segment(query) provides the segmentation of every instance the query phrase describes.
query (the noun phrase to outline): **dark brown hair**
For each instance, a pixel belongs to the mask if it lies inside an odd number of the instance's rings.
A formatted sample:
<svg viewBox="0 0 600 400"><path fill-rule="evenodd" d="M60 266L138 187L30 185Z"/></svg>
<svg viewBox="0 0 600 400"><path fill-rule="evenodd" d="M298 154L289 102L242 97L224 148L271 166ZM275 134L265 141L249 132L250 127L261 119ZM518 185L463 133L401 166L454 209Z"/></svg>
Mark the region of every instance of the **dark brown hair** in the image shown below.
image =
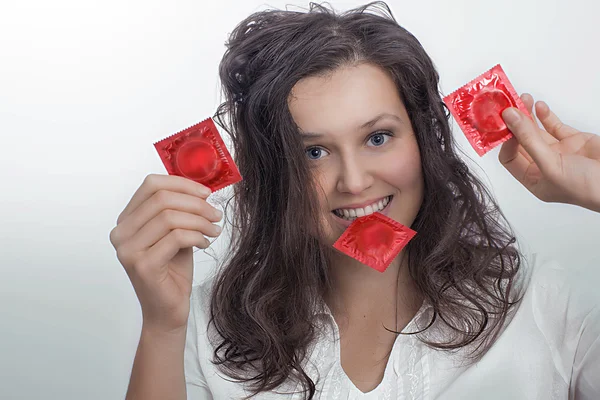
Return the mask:
<svg viewBox="0 0 600 400"><path fill-rule="evenodd" d="M416 38L398 24L385 2L375 2L341 14L311 2L309 12L273 10L254 13L240 23L230 35L219 70L225 97L215 116L217 123L230 134L237 164L244 179L233 187L231 248L214 281L210 307L210 322L218 334L213 361L229 377L249 384L253 394L275 389L289 378L300 382L308 399L314 396L315 384L301 367L309 345L315 338L314 312L322 306L323 296L330 287L327 250L319 239L319 205L304 148L287 104L290 90L300 79L333 71L340 66L369 62L390 72L408 113L420 148L425 188L423 204L412 226L419 233L406 248L410 273L433 310L431 326L436 320L444 326L446 334L442 342L419 338L433 348L451 350L472 346L470 356L476 361L492 345L513 308L514 281L521 263L514 236L491 194L458 156L449 125L449 114L438 90L439 77L432 61Z"/></svg>

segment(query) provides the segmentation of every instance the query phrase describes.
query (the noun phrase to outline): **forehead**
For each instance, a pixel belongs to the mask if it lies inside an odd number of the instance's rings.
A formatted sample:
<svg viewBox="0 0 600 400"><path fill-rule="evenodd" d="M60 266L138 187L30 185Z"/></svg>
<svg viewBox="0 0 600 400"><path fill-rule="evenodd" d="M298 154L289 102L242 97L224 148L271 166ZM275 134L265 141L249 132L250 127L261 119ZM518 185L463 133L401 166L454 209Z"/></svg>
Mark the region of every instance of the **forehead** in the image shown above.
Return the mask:
<svg viewBox="0 0 600 400"><path fill-rule="evenodd" d="M347 66L341 67L323 76L313 76L305 78L296 83L290 94L288 102L290 111L297 125L304 131L313 131L324 132L342 130L351 128L355 129L375 116L384 112L398 115L404 119L408 119L406 111L394 82L388 72L372 64L361 64L354 66Z"/></svg>

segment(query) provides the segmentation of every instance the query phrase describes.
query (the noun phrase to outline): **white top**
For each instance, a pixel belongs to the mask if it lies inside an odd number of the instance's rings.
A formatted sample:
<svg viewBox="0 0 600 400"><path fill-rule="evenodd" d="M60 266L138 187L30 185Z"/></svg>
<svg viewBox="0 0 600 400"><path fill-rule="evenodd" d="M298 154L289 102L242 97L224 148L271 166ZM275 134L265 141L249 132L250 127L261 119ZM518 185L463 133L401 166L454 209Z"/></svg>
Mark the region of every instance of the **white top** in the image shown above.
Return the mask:
<svg viewBox="0 0 600 400"><path fill-rule="evenodd" d="M462 400L469 399L499 399L524 400L539 399L550 400L561 399L600 400L600 291L591 276L562 268L555 262L541 261L534 255L530 263L522 263L524 270L532 272L528 289L516 314L494 344L478 363L468 366L460 365L460 352L452 354L426 347L413 335L398 335L387 364L382 382L370 392L364 394L352 383L341 367L338 326L330 313L317 315L324 323L322 333L309 350L304 369L316 383L317 391L315 399L331 400L344 399L424 399ZM240 399L249 394L243 385L222 374L211 362L213 349L207 339L208 308L211 279L193 288L185 351L185 376L188 400L213 400ZM403 331L412 332L428 319L429 306L426 303ZM254 399L303 399L302 394L287 394L268 392L257 395ZM290 383L277 389L281 392L290 393L297 387Z"/></svg>

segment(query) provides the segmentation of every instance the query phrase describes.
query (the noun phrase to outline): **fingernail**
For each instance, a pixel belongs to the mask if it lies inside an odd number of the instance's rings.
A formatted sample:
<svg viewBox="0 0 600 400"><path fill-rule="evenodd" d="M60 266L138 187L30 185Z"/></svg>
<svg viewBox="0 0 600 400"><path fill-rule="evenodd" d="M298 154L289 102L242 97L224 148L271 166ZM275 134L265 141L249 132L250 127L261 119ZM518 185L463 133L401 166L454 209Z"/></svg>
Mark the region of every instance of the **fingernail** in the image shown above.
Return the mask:
<svg viewBox="0 0 600 400"><path fill-rule="evenodd" d="M223 213L221 213L223 212L217 209L216 208L214 214L216 218L221 219Z"/></svg>
<svg viewBox="0 0 600 400"><path fill-rule="evenodd" d="M502 116L507 125L513 125L517 123L519 121L520 117L519 113L513 108L507 108L507 109L503 111Z"/></svg>
<svg viewBox="0 0 600 400"><path fill-rule="evenodd" d="M221 233L222 228L220 226L216 225L215 226L215 230L217 234L220 233Z"/></svg>
<svg viewBox="0 0 600 400"><path fill-rule="evenodd" d="M200 194L203 196L209 196L211 194L211 190L208 188L204 186L200 186L199 189Z"/></svg>

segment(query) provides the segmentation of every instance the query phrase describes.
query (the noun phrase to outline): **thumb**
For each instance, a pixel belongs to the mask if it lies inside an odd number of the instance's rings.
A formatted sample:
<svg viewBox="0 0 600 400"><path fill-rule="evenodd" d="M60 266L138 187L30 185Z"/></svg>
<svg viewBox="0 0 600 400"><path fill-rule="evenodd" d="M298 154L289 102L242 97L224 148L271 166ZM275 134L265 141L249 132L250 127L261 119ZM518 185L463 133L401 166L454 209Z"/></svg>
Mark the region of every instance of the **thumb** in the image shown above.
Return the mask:
<svg viewBox="0 0 600 400"><path fill-rule="evenodd" d="M502 113L502 117L507 126L516 138L519 143L527 152L535 162L540 170L544 173L551 172L549 170L555 163L556 154L544 140L539 129L529 117L516 108L511 107L506 109Z"/></svg>

